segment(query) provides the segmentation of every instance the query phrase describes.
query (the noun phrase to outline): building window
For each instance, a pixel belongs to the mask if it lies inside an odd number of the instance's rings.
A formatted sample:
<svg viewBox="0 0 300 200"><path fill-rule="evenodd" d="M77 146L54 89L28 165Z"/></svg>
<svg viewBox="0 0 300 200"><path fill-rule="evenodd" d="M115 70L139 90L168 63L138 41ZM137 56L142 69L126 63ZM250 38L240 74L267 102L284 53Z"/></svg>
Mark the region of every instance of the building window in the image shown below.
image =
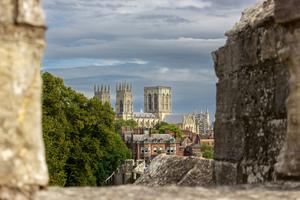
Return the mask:
<svg viewBox="0 0 300 200"><path fill-rule="evenodd" d="M154 108L157 112L158 108L158 95L156 94L154 94Z"/></svg>
<svg viewBox="0 0 300 200"><path fill-rule="evenodd" d="M165 110L165 94L163 94L162 99L162 109Z"/></svg>
<svg viewBox="0 0 300 200"><path fill-rule="evenodd" d="M124 101L120 100L120 113L123 113L124 111L123 102Z"/></svg>
<svg viewBox="0 0 300 200"><path fill-rule="evenodd" d="M166 100L165 104L166 102L166 110L169 110L169 95L167 94L166 98L165 102Z"/></svg>
<svg viewBox="0 0 300 200"><path fill-rule="evenodd" d="M153 153L157 153L157 148L155 146L153 151L155 152Z"/></svg>
<svg viewBox="0 0 300 200"><path fill-rule="evenodd" d="M153 105L152 99L152 95L150 94L148 94L148 106L149 110L152 110L152 103Z"/></svg>
<svg viewBox="0 0 300 200"><path fill-rule="evenodd" d="M127 112L131 112L131 111L130 107L131 103L128 99L127 104Z"/></svg>

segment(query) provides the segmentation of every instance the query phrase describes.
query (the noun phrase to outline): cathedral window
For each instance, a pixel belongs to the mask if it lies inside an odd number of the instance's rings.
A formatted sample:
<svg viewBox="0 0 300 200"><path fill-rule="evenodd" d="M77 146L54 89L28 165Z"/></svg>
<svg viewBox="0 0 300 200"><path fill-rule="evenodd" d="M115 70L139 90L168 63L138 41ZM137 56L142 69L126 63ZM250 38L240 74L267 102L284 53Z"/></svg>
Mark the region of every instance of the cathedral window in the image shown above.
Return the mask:
<svg viewBox="0 0 300 200"><path fill-rule="evenodd" d="M169 95L167 94L165 98L165 109L168 110L169 108L168 104L169 106Z"/></svg>
<svg viewBox="0 0 300 200"><path fill-rule="evenodd" d="M162 108L164 111L165 107L165 94L163 94L162 99Z"/></svg>
<svg viewBox="0 0 300 200"><path fill-rule="evenodd" d="M156 94L154 94L154 109L157 110L158 110L158 95Z"/></svg>
<svg viewBox="0 0 300 200"><path fill-rule="evenodd" d="M153 106L152 108L153 103L152 100L152 96L150 93L148 96L148 104L149 110L152 110Z"/></svg>
<svg viewBox="0 0 300 200"><path fill-rule="evenodd" d="M120 100L120 113L123 113L124 111L123 102L124 101Z"/></svg>
<svg viewBox="0 0 300 200"><path fill-rule="evenodd" d="M131 103L128 99L127 104L127 112L131 112L130 105L131 107Z"/></svg>

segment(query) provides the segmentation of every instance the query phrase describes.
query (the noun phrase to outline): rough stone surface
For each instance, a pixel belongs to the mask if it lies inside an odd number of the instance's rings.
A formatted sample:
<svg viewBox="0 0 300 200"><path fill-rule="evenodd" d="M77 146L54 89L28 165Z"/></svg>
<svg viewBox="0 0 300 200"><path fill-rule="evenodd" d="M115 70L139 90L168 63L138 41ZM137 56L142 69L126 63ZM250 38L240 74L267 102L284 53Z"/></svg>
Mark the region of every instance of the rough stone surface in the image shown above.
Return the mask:
<svg viewBox="0 0 300 200"><path fill-rule="evenodd" d="M45 45L44 36L45 31L41 8L38 0L2 0L0 4L0 83L1 90L0 95L1 100L0 105L0 199L26 199L31 193L35 187L47 185L48 177L44 154L44 148L42 140L41 125L41 92L40 65Z"/></svg>
<svg viewBox="0 0 300 200"><path fill-rule="evenodd" d="M298 0L275 0L276 5L275 9L276 21L279 23L285 23L298 20L300 19L300 11L299 13L300 7L300 1Z"/></svg>
<svg viewBox="0 0 300 200"><path fill-rule="evenodd" d="M288 87L289 73L286 65L282 63L279 57L279 52L282 47L286 29L275 23L274 16L274 2L269 0L268 1L260 2L253 7L248 9L244 12L240 22L235 25L233 29L227 32L228 39L225 46L213 53L215 65L215 70L219 80L217 84L217 106L215 128L215 149L214 180L219 184L228 184L251 183L262 182L276 179L274 166L277 161L279 153L282 148L287 126L287 113L285 104L288 94Z"/></svg>
<svg viewBox="0 0 300 200"><path fill-rule="evenodd" d="M185 186L206 186L212 184L212 160L205 159L196 157L185 157L175 156L159 155L152 161L148 169L134 184L140 185L155 186L178 185Z"/></svg>
<svg viewBox="0 0 300 200"><path fill-rule="evenodd" d="M286 30L282 47L279 52L280 57L283 63L287 65L291 76L289 83L290 94L287 100L288 117L288 125L286 139L282 150L277 163L276 168L280 175L287 177L291 177L300 179L300 109L300 69L300 21L300 1L292 0L275 0L276 14L276 20L282 24ZM285 19L283 15L286 17Z"/></svg>
<svg viewBox="0 0 300 200"><path fill-rule="evenodd" d="M278 185L260 186L226 187L212 188L172 186L170 187L153 187L131 186L127 186L103 188L51 188L47 191L40 192L35 196L34 200L107 200L122 200L126 199L135 200L192 200L196 199L207 200L300 200L300 189L299 184L292 183L285 186Z"/></svg>

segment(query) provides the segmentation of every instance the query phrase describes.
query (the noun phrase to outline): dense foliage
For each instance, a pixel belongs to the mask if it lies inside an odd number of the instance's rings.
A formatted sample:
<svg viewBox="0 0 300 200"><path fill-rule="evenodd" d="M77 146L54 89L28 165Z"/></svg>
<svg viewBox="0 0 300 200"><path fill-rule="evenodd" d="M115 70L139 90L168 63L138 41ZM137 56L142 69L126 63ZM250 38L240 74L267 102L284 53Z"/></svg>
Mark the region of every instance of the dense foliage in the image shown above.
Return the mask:
<svg viewBox="0 0 300 200"><path fill-rule="evenodd" d="M201 147L202 157L209 159L213 159L213 156L214 152L213 147L210 146L206 144L202 144Z"/></svg>
<svg viewBox="0 0 300 200"><path fill-rule="evenodd" d="M169 132L175 133L176 138L181 138L183 137L183 133L181 129L177 126L172 124L169 124L165 122L162 122L158 124L155 127L154 133L155 132L156 132L160 134L165 134L166 132L167 131L171 131Z"/></svg>
<svg viewBox="0 0 300 200"><path fill-rule="evenodd" d="M98 98L88 99L84 96L65 86L62 79L53 76L49 73L42 73L43 83L43 133L46 149L46 156L50 177L50 185L65 186L92 186L101 185L103 182L125 159L130 157L130 152L122 141L119 135L115 132L114 117L114 113L109 104L102 105Z"/></svg>
<svg viewBox="0 0 300 200"><path fill-rule="evenodd" d="M136 121L132 120L129 120L119 119L115 121L115 128L116 132L121 133L121 129L123 128L134 129L138 127L138 125Z"/></svg>

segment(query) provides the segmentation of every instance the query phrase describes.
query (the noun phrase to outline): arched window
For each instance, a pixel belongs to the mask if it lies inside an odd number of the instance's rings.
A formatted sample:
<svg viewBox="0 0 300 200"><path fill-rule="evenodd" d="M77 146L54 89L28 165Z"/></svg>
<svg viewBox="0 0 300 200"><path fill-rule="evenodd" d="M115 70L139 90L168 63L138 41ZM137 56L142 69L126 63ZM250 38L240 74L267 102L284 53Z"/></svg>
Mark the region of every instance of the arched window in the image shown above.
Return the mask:
<svg viewBox="0 0 300 200"><path fill-rule="evenodd" d="M131 112L130 105L131 107L131 103L129 99L127 102L127 112Z"/></svg>
<svg viewBox="0 0 300 200"><path fill-rule="evenodd" d="M163 94L162 99L162 108L164 111L165 107L165 94Z"/></svg>
<svg viewBox="0 0 300 200"><path fill-rule="evenodd" d="M124 101L120 100L120 113L123 113L124 111L124 107L123 102Z"/></svg>
<svg viewBox="0 0 300 200"><path fill-rule="evenodd" d="M148 106L149 110L152 110L153 109L152 104L153 104L152 99L152 95L150 94L148 94Z"/></svg>
<svg viewBox="0 0 300 200"><path fill-rule="evenodd" d="M168 110L169 108L169 95L167 94L165 98L165 109Z"/></svg>
<svg viewBox="0 0 300 200"><path fill-rule="evenodd" d="M154 94L154 109L157 110L158 110L158 95L156 94Z"/></svg>

